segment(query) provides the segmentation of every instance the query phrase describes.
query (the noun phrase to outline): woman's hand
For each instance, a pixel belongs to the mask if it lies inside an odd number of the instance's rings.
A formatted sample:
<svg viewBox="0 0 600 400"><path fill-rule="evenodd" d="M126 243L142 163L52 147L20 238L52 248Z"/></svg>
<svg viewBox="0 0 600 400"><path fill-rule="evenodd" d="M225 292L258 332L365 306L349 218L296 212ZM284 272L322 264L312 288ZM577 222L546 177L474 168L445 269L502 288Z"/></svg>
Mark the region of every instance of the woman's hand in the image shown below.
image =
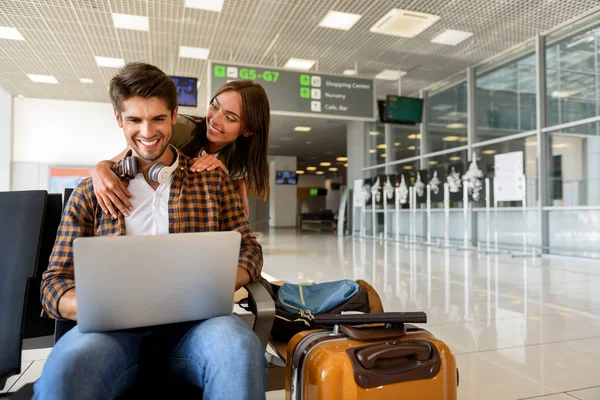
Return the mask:
<svg viewBox="0 0 600 400"><path fill-rule="evenodd" d="M193 164L190 169L190 171L195 172L201 172L205 170L211 171L215 169L220 168L227 174L229 174L229 172L225 165L216 157L212 155L208 154L203 155L193 159Z"/></svg>
<svg viewBox="0 0 600 400"><path fill-rule="evenodd" d="M133 207L128 198L132 196L125 185L117 176L106 163L101 162L91 169L91 175L93 183L93 187L98 203L105 214L110 214L114 220L118 215L116 210L119 210L123 215L128 216Z"/></svg>

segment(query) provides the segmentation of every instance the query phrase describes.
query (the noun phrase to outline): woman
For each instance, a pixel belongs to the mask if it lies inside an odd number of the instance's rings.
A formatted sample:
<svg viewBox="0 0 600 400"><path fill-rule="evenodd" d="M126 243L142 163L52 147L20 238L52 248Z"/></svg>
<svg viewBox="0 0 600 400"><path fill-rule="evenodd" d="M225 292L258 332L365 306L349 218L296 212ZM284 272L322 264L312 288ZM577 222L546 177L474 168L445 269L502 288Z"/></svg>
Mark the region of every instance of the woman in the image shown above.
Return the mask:
<svg viewBox="0 0 600 400"><path fill-rule="evenodd" d="M195 159L190 171L197 172L221 168L230 175L243 203L246 214L248 217L248 194L264 199L269 195L269 179L267 155L270 118L270 107L266 93L260 85L248 80L239 80L230 82L222 86L211 100L205 118L179 115L170 142L186 155ZM131 195L124 184L110 168L126 154L127 149L110 161L101 161L91 171L95 193L102 211L116 217L118 210L127 216L132 207L128 199Z"/></svg>

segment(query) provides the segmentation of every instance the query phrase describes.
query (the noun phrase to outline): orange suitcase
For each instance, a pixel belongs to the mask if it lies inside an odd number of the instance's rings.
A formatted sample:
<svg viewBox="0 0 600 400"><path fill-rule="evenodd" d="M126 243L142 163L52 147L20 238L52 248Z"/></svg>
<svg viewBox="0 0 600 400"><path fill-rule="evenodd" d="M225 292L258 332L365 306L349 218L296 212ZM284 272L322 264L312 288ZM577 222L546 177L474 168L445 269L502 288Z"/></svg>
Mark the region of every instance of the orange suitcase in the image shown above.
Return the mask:
<svg viewBox="0 0 600 400"><path fill-rule="evenodd" d="M302 332L294 336L287 347L286 400L368 400L372 399L383 400L418 399L457 400L458 372L455 359L447 345L425 330L404 323L426 323L426 314L421 312L412 313L383 313L317 316L314 324L320 326L333 326L333 330L315 330Z"/></svg>

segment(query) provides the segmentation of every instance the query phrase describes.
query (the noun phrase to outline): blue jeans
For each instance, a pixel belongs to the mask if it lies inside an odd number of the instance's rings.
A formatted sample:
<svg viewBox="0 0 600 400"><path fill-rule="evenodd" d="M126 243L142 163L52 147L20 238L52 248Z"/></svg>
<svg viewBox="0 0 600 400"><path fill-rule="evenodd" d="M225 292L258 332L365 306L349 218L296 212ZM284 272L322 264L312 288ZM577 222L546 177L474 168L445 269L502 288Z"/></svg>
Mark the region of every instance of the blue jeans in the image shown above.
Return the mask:
<svg viewBox="0 0 600 400"><path fill-rule="evenodd" d="M157 335L163 343L169 372L177 379L203 388L204 399L265 399L267 364L260 342L255 334L242 320L235 316L219 317L173 329L168 335L163 331L159 336L155 330L122 331L101 333L81 333L77 326L65 334L56 344L45 364L41 378L34 384L35 400L103 399L114 399L132 386L142 363L140 359L147 359L140 352L141 342Z"/></svg>

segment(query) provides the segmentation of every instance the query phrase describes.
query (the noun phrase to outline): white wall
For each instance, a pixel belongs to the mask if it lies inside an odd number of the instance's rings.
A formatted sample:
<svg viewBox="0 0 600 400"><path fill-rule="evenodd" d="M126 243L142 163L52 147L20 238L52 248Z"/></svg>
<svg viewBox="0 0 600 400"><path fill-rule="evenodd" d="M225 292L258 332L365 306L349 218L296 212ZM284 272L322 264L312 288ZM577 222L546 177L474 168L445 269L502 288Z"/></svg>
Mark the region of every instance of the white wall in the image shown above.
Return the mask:
<svg viewBox="0 0 600 400"><path fill-rule="evenodd" d="M296 185L275 185L275 174L277 170L297 171L297 157L273 156L269 157L270 167L270 199L269 197L270 212L269 227L296 227L296 221L297 199Z"/></svg>
<svg viewBox="0 0 600 400"><path fill-rule="evenodd" d="M48 172L49 166L91 166L103 159L112 158L127 146L123 133L116 123L111 104L87 102L24 98L14 98L14 123L12 171L12 181L11 186L13 190L36 189L47 189Z"/></svg>
<svg viewBox="0 0 600 400"><path fill-rule="evenodd" d="M309 187L316 188L325 188L325 184L326 180L324 175L298 175L298 183L297 187L305 188Z"/></svg>
<svg viewBox="0 0 600 400"><path fill-rule="evenodd" d="M12 108L12 96L1 88L0 89L0 191L10 191L11 172L12 152L12 117L13 113Z"/></svg>

